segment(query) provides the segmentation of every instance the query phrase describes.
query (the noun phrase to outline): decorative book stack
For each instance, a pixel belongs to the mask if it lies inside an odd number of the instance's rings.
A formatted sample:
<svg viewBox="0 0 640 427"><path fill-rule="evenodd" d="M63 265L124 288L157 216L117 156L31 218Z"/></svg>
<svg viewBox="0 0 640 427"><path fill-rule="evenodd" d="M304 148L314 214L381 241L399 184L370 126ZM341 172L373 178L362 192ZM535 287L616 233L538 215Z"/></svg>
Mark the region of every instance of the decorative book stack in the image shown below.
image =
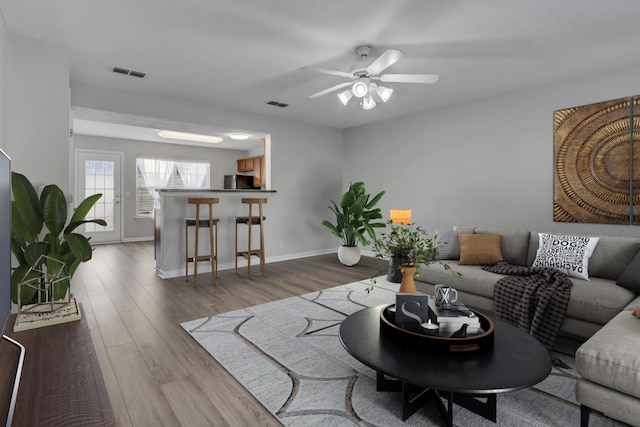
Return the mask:
<svg viewBox="0 0 640 427"><path fill-rule="evenodd" d="M459 302L452 304L447 308L435 306L435 300L429 299L429 307L433 314L431 319L440 326L440 336L449 336L460 329L463 324L467 324L467 335L475 335L483 332L481 326L479 317L475 314L463 304Z"/></svg>

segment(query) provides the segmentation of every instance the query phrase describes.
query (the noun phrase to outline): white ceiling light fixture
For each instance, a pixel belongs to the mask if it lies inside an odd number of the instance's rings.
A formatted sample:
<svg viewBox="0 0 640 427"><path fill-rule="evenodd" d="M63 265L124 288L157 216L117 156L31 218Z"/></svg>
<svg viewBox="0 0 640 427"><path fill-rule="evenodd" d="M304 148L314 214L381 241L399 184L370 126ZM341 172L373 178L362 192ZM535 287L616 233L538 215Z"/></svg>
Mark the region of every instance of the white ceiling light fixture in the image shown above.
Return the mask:
<svg viewBox="0 0 640 427"><path fill-rule="evenodd" d="M232 133L228 136L232 139L237 140L247 140L249 137L249 135L242 133Z"/></svg>
<svg viewBox="0 0 640 427"><path fill-rule="evenodd" d="M390 98L393 92L393 89L382 86L378 86L377 90L376 91L377 94L383 102L387 102Z"/></svg>
<svg viewBox="0 0 640 427"><path fill-rule="evenodd" d="M369 88L369 78L360 78L352 87L352 91L354 96L361 98L367 95Z"/></svg>
<svg viewBox="0 0 640 427"><path fill-rule="evenodd" d="M215 143L219 143L224 140L220 137L209 135L198 134L182 132L162 130L157 133L161 138L178 140L196 142Z"/></svg>
<svg viewBox="0 0 640 427"><path fill-rule="evenodd" d="M439 80L439 76L435 74L385 74L384 71L401 59L405 55L402 51L395 49L387 49L369 64L367 59L372 50L371 46L365 45L356 47L356 52L361 60L352 66L348 72L314 67L302 67L310 71L342 77L350 80L308 96L312 99L320 97L344 88L351 87L337 95L345 107L353 95L364 100L360 104L366 109L373 109L376 104L374 96L383 102L387 102L393 93L393 89L378 85L374 82L391 83L410 83L433 84Z"/></svg>
<svg viewBox="0 0 640 427"><path fill-rule="evenodd" d="M364 110L370 110L374 108L375 108L376 104L375 99L374 101L373 96L366 96L368 97L364 97L362 101L362 106Z"/></svg>
<svg viewBox="0 0 640 427"><path fill-rule="evenodd" d="M342 92L337 95L341 102L346 106L350 100L353 96L351 89L348 89Z"/></svg>

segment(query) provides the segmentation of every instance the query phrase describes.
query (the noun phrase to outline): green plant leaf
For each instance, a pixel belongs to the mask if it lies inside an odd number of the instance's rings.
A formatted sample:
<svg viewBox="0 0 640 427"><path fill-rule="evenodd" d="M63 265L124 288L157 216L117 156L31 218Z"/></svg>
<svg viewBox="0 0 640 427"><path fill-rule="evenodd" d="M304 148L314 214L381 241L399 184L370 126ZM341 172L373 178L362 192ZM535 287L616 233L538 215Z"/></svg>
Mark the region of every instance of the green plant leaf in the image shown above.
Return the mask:
<svg viewBox="0 0 640 427"><path fill-rule="evenodd" d="M18 304L17 293L18 284L28 280L36 280L40 275L39 273L33 270L29 272L30 266L28 265L19 265L13 272L11 276L11 298L14 304ZM36 295L37 289L27 286L23 286L20 291L21 306L22 305L30 304Z"/></svg>
<svg viewBox="0 0 640 427"><path fill-rule="evenodd" d="M30 181L23 175L16 172L12 172L12 190L14 201L12 204L12 228L19 229L26 241L31 242L35 241L43 226L43 216L42 209L35 190Z"/></svg>
<svg viewBox="0 0 640 427"><path fill-rule="evenodd" d="M51 234L57 238L63 231L67 218L67 202L64 194L58 186L54 185L47 185L43 190L41 197L41 203L43 210L44 223Z"/></svg>
<svg viewBox="0 0 640 427"><path fill-rule="evenodd" d="M66 242L74 255L82 262L90 260L92 256L92 249L87 238L81 234L74 233L64 234L65 243Z"/></svg>
<svg viewBox="0 0 640 427"><path fill-rule="evenodd" d="M95 204L103 195L99 193L90 196L83 200L78 206L75 210L70 220L70 224L64 232L69 233L79 225L78 223L84 220L91 209ZM75 224L78 224L72 228L70 227Z"/></svg>
<svg viewBox="0 0 640 427"><path fill-rule="evenodd" d="M365 207L366 209L370 209L377 204L385 193L385 191L381 191L381 192L377 194L374 198L369 201L369 202Z"/></svg>
<svg viewBox="0 0 640 427"><path fill-rule="evenodd" d="M39 267L43 262L41 258L42 255L47 255L49 251L49 244L43 241L39 241L28 245L25 250L25 259L27 262L27 266Z"/></svg>

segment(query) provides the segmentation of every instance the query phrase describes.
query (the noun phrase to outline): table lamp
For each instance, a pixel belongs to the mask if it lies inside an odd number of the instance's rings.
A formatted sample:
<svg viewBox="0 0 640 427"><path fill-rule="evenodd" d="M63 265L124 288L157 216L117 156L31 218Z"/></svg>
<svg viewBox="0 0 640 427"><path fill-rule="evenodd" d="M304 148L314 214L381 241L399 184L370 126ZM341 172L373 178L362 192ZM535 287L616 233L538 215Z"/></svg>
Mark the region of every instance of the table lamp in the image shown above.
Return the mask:
<svg viewBox="0 0 640 427"><path fill-rule="evenodd" d="M390 209L390 218L393 224L411 224L412 220L412 213L411 209Z"/></svg>

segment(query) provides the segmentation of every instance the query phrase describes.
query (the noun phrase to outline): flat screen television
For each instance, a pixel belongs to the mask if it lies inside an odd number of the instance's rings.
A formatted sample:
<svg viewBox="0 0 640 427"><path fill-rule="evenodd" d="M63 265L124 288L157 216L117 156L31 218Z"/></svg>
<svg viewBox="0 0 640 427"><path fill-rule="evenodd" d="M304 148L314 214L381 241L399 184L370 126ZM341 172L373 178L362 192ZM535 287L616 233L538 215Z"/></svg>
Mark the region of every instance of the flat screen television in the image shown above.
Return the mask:
<svg viewBox="0 0 640 427"><path fill-rule="evenodd" d="M0 149L0 325L2 329L2 339L0 339L0 419L6 420L5 426L11 426L25 353L25 348L19 343L4 334L7 324L7 320L11 311L11 288L10 284L11 278L11 162L9 157Z"/></svg>

